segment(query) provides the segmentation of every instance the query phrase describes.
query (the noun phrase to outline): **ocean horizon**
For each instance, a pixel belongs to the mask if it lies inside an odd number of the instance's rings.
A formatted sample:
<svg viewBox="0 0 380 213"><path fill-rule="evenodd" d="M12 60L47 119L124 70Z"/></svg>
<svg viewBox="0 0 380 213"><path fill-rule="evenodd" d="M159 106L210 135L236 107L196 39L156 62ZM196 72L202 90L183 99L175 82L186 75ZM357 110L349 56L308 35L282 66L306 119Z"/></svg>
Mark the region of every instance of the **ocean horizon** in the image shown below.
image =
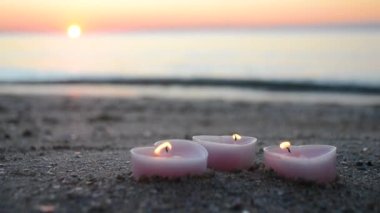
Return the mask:
<svg viewBox="0 0 380 213"><path fill-rule="evenodd" d="M291 97L300 92L318 92L367 94L371 103L375 103L380 92L380 31L380 27L352 28L316 27L318 28L288 28L251 30L247 29L235 30L168 31L92 34L84 34L80 39L69 39L63 35L46 33L28 34L0 33L0 89L2 94L45 94L44 89L56 91L48 94L63 94L76 88L79 95L91 95L102 94L108 96L118 96L129 97L130 91L141 96L152 96L163 97L170 90L174 98L183 97L194 98L196 93L202 97L209 97L245 100L244 96L251 95L254 100L267 100L264 96L283 97ZM326 96L310 95L320 101ZM223 97L216 94L227 90L222 88L229 88ZM334 94L327 100L332 100L338 95ZM248 92L248 89L262 90ZM148 87L147 92L140 92ZM351 96L347 94L345 101ZM286 90L291 95L285 95ZM178 91L173 93L173 88Z"/></svg>
<svg viewBox="0 0 380 213"><path fill-rule="evenodd" d="M348 84L370 86L380 85L380 32L379 28L338 29L332 28L322 29L284 29L275 30L267 29L257 30L175 31L93 34L84 34L80 39L69 39L63 35L53 34L0 34L0 81L46 81L92 79L125 79L132 78L165 79L169 78L184 79L218 79L305 82L335 84Z"/></svg>

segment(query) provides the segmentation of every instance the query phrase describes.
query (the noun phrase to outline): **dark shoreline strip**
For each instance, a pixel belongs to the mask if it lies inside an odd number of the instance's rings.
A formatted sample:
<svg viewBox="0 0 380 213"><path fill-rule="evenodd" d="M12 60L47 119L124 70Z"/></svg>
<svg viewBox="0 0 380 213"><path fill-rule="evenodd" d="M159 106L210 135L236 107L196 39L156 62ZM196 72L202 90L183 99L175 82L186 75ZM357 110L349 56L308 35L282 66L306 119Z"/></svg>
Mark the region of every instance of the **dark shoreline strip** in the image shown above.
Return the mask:
<svg viewBox="0 0 380 213"><path fill-rule="evenodd" d="M105 85L107 84L112 85L147 85L170 86L176 85L181 86L203 86L226 87L248 88L275 91L288 91L307 92L311 91L320 92L328 92L351 93L371 94L380 95L380 87L344 84L326 84L303 81L305 82L277 81L253 80L240 80L218 79L182 79L170 78L166 79L136 78L124 78L122 79L74 79L62 80L40 81L6 81L0 82L0 85L11 84L34 85L45 85L64 84L73 85L82 84Z"/></svg>

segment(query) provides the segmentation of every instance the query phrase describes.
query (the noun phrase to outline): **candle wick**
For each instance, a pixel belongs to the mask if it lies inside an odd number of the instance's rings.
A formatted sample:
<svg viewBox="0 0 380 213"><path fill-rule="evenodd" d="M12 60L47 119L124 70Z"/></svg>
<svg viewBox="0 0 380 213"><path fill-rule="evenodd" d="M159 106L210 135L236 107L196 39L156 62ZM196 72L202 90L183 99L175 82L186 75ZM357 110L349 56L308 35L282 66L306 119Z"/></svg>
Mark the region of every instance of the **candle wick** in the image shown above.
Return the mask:
<svg viewBox="0 0 380 213"><path fill-rule="evenodd" d="M289 147L287 147L288 152L291 153L291 151Z"/></svg>
<svg viewBox="0 0 380 213"><path fill-rule="evenodd" d="M169 151L167 145L165 148L166 152L168 152Z"/></svg>

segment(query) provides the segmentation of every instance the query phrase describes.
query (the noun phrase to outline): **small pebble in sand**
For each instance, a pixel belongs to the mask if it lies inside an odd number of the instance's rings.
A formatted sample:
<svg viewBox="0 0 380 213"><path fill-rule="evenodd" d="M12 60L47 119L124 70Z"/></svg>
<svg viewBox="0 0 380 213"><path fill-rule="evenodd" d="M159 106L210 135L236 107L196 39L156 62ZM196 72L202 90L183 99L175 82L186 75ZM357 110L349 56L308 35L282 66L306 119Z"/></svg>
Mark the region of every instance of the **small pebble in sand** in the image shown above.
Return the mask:
<svg viewBox="0 0 380 213"><path fill-rule="evenodd" d="M74 151L75 158L81 158L82 157L81 152L77 151L75 153Z"/></svg>
<svg viewBox="0 0 380 213"><path fill-rule="evenodd" d="M240 198L235 199L229 206L229 209L234 210L238 210L236 211L241 210L242 210L243 206L242 202Z"/></svg>
<svg viewBox="0 0 380 213"><path fill-rule="evenodd" d="M356 166L361 167L359 166L363 166L363 162L359 161L357 163L356 161Z"/></svg>
<svg viewBox="0 0 380 213"><path fill-rule="evenodd" d="M123 175L119 174L116 176L116 178L119 182L120 180L120 182L125 180L125 177Z"/></svg>
<svg viewBox="0 0 380 213"><path fill-rule="evenodd" d="M40 205L39 208L38 208L40 212L45 213L50 213L55 211L55 206L53 205L47 204L49 205Z"/></svg>
<svg viewBox="0 0 380 213"><path fill-rule="evenodd" d="M11 139L11 138L10 134L6 133L5 133L3 137L5 138L3 139Z"/></svg>
<svg viewBox="0 0 380 213"><path fill-rule="evenodd" d="M32 131L31 131L27 129L28 130L24 130L22 134L23 137L31 137L33 135Z"/></svg>
<svg viewBox="0 0 380 213"><path fill-rule="evenodd" d="M76 187L75 186L74 191L82 191L84 189L81 187Z"/></svg>
<svg viewBox="0 0 380 213"><path fill-rule="evenodd" d="M91 185L95 182L90 181L86 181L85 184L87 185Z"/></svg>

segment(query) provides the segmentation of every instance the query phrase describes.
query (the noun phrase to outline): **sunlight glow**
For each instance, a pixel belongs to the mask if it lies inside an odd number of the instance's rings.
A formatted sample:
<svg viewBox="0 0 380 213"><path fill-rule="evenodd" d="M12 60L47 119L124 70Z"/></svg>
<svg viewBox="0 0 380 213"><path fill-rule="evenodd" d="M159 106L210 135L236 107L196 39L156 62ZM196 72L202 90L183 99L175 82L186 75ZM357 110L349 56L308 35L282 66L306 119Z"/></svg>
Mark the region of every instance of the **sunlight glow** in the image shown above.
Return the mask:
<svg viewBox="0 0 380 213"><path fill-rule="evenodd" d="M232 1L224 0L211 0L207 1L197 0L188 1L168 0L163 1L145 0L138 1L128 0L83 0L77 1L27 0L2 0L0 6L0 31L27 31L54 31L59 30L69 22L80 22L86 28L86 32L97 31L110 32L121 31L155 29L181 29L208 28L212 29L219 28L242 28L288 26L294 26L349 25L368 25L376 27L380 20L380 0L317 0L313 1L291 0L280 1L276 0L255 1L239 0Z"/></svg>
<svg viewBox="0 0 380 213"><path fill-rule="evenodd" d="M68 37L73 39L78 38L80 37L82 32L80 26L78 25L70 25L67 29L67 33Z"/></svg>

